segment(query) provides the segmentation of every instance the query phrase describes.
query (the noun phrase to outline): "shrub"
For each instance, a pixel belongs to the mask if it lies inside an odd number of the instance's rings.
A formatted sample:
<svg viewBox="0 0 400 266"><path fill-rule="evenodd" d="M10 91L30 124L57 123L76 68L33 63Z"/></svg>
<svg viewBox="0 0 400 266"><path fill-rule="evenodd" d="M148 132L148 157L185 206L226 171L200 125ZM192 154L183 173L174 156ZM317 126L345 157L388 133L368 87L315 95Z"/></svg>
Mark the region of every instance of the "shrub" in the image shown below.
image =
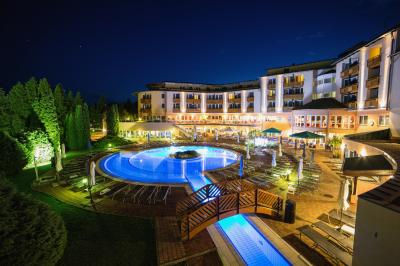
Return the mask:
<svg viewBox="0 0 400 266"><path fill-rule="evenodd" d="M50 161L54 154L54 150L50 142L46 133L40 130L37 130L25 133L22 138L19 139L28 162L28 164L33 164L35 155L36 153L36 159L37 163L45 162Z"/></svg>
<svg viewBox="0 0 400 266"><path fill-rule="evenodd" d="M27 164L27 160L22 148L18 142L14 138L10 137L7 133L0 131L0 177L8 176L13 175L21 171Z"/></svg>
<svg viewBox="0 0 400 266"><path fill-rule="evenodd" d="M67 235L63 220L45 204L34 199L24 194L18 192L3 179L0 179L0 257L0 264L5 265L55 265L62 256L66 245Z"/></svg>

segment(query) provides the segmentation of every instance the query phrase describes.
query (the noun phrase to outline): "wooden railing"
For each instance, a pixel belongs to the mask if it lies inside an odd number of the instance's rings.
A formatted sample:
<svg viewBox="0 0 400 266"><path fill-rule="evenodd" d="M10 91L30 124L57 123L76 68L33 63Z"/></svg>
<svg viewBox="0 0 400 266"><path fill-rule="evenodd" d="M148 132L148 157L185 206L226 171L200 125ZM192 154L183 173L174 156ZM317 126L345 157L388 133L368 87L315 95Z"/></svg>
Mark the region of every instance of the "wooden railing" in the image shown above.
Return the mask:
<svg viewBox="0 0 400 266"><path fill-rule="evenodd" d="M180 222L181 236L183 240L191 239L203 230L208 226L224 218L241 213L258 213L267 214L273 216L279 214L283 207L283 200L279 196L256 187L253 183L245 180L236 180L207 185L187 198L177 203L177 217Z"/></svg>

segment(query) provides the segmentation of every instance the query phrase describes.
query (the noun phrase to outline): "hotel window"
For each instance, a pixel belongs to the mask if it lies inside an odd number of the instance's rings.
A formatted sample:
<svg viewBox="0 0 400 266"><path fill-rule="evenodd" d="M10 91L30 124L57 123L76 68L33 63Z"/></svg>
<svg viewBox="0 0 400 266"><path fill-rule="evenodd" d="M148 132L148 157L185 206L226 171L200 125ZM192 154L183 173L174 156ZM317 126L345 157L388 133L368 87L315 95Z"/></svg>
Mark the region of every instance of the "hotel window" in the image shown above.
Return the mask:
<svg viewBox="0 0 400 266"><path fill-rule="evenodd" d="M180 104L178 103L174 103L173 106L174 109L180 109Z"/></svg>
<svg viewBox="0 0 400 266"><path fill-rule="evenodd" d="M366 115L362 116L360 116L359 119L359 124L362 125L368 125L368 116Z"/></svg>
<svg viewBox="0 0 400 266"><path fill-rule="evenodd" d="M388 126L389 124L389 115L380 115L379 118L379 126Z"/></svg>
<svg viewBox="0 0 400 266"><path fill-rule="evenodd" d="M324 81L325 84L330 83L331 83L332 79L330 78L325 78Z"/></svg>
<svg viewBox="0 0 400 266"><path fill-rule="evenodd" d="M196 94L195 96L194 94L194 99L198 100L199 98L200 100L200 95Z"/></svg>
<svg viewBox="0 0 400 266"><path fill-rule="evenodd" d="M173 99L180 99L180 94L179 93L175 93L173 96Z"/></svg>
<svg viewBox="0 0 400 266"><path fill-rule="evenodd" d="M234 94L230 93L229 95L228 93L228 99L230 100L235 98Z"/></svg>
<svg viewBox="0 0 400 266"><path fill-rule="evenodd" d="M161 94L161 98L164 99L165 98L165 94L163 94L165 93Z"/></svg>
<svg viewBox="0 0 400 266"><path fill-rule="evenodd" d="M163 103L161 107L162 108L164 109L165 108L165 104Z"/></svg>
<svg viewBox="0 0 400 266"><path fill-rule="evenodd" d="M374 99L378 98L379 89L377 88L373 88L375 89L370 89L369 94L370 92L370 99Z"/></svg>

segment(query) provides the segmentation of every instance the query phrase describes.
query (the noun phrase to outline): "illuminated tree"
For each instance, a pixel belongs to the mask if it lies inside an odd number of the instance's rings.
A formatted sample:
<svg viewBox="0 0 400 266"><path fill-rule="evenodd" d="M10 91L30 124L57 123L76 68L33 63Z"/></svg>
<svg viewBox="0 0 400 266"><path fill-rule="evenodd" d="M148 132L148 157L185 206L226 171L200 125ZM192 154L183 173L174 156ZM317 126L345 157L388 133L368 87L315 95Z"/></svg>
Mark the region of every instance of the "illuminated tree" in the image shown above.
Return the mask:
<svg viewBox="0 0 400 266"><path fill-rule="evenodd" d="M46 79L41 79L39 83L38 90L38 94L36 99L33 104L33 108L40 120L43 124L55 151L56 163L56 171L58 172L62 170L61 158L60 137L60 128L58 122L56 108L54 103L54 99L52 91Z"/></svg>
<svg viewBox="0 0 400 266"><path fill-rule="evenodd" d="M0 131L0 177L8 176L13 175L21 171L27 164L27 160L25 155L22 149L17 141L6 133L2 131Z"/></svg>
<svg viewBox="0 0 400 266"><path fill-rule="evenodd" d="M87 148L90 140L90 124L89 109L87 104L85 103L84 102L83 109L83 120L84 132L83 137L85 141L85 147L83 148Z"/></svg>
<svg viewBox="0 0 400 266"><path fill-rule="evenodd" d="M74 98L73 93L71 90L69 90L66 96L65 100L65 104L67 113L72 112L75 110Z"/></svg>
<svg viewBox="0 0 400 266"><path fill-rule="evenodd" d="M107 113L107 131L110 136L117 136L119 132L119 119L118 106L116 105L112 105L109 109Z"/></svg>
<svg viewBox="0 0 400 266"><path fill-rule="evenodd" d="M70 150L74 150L77 149L77 145L76 141L77 139L77 135L75 125L75 118L74 113L70 113L67 115L66 122L66 138L67 146Z"/></svg>
<svg viewBox="0 0 400 266"><path fill-rule="evenodd" d="M19 140L23 149L29 164L33 164L35 158L37 163L46 161L50 161L54 155L54 151L46 133L40 130L34 130L36 131L26 132Z"/></svg>
<svg viewBox="0 0 400 266"><path fill-rule="evenodd" d="M6 95L3 89L0 88L0 131L4 131L9 132L10 128L10 109L8 100Z"/></svg>
<svg viewBox="0 0 400 266"><path fill-rule="evenodd" d="M0 179L0 218L0 260L3 265L56 265L62 256L67 242L67 233L62 219L45 204L17 191L3 179Z"/></svg>
<svg viewBox="0 0 400 266"><path fill-rule="evenodd" d="M60 134L62 141L64 138L64 123L66 116L66 107L64 97L64 92L63 88L61 84L57 84L54 90L54 102L56 109L58 121L58 123L60 127Z"/></svg>
<svg viewBox="0 0 400 266"><path fill-rule="evenodd" d="M79 91L76 93L76 95L74 101L75 108L77 105L81 105L82 106L83 104L83 100Z"/></svg>

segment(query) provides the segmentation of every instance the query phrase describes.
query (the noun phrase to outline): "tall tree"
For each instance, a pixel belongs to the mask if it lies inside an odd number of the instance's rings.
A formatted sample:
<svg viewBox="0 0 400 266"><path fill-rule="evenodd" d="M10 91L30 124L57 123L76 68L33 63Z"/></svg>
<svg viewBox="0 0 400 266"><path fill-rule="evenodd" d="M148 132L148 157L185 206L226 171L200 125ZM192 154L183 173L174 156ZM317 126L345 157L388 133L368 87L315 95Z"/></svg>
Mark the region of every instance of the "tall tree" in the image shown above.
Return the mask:
<svg viewBox="0 0 400 266"><path fill-rule="evenodd" d="M85 128L84 123L82 106L81 105L77 105L76 108L74 115L76 132L76 135L77 149L81 150L84 149L85 144Z"/></svg>
<svg viewBox="0 0 400 266"><path fill-rule="evenodd" d="M83 100L79 91L78 91L75 96L74 103L75 106L80 105L82 106L83 104Z"/></svg>
<svg viewBox="0 0 400 266"><path fill-rule="evenodd" d="M107 133L111 136L117 136L119 132L119 119L118 106L115 104L109 108L109 109L107 113Z"/></svg>
<svg viewBox="0 0 400 266"><path fill-rule="evenodd" d="M68 113L67 117L66 118L66 138L67 146L70 150L74 150L77 149L77 143L76 145L77 136L75 126L75 116L73 111L72 113Z"/></svg>
<svg viewBox="0 0 400 266"><path fill-rule="evenodd" d="M83 119L84 131L85 147L83 148L87 148L90 140L90 124L89 109L87 104L85 103L84 102L83 109Z"/></svg>
<svg viewBox="0 0 400 266"><path fill-rule="evenodd" d="M27 118L32 111L32 106L27 96L26 89L22 83L19 82L15 85L14 85L8 94L7 98L8 98L10 109L11 131L12 135L18 134L24 131L26 127L26 122Z"/></svg>
<svg viewBox="0 0 400 266"><path fill-rule="evenodd" d="M64 90L61 84L57 84L54 90L54 102L56 109L57 113L58 123L60 127L60 137L62 142L63 142L65 138L64 134L65 130L64 127L64 123L66 116L66 108L64 96Z"/></svg>
<svg viewBox="0 0 400 266"><path fill-rule="evenodd" d="M73 93L71 90L69 90L65 98L65 102L66 110L67 113L72 112L75 110L75 106L74 101L75 101Z"/></svg>
<svg viewBox="0 0 400 266"><path fill-rule="evenodd" d="M33 104L33 108L36 113L43 124L55 151L56 163L56 171L58 172L62 170L61 158L60 135L60 128L58 122L56 108L54 102L54 97L51 89L49 84L45 78L40 80L38 88L38 94L36 99Z"/></svg>
<svg viewBox="0 0 400 266"><path fill-rule="evenodd" d="M2 88L0 88L0 131L10 132L10 114L8 98L7 98L6 94Z"/></svg>

